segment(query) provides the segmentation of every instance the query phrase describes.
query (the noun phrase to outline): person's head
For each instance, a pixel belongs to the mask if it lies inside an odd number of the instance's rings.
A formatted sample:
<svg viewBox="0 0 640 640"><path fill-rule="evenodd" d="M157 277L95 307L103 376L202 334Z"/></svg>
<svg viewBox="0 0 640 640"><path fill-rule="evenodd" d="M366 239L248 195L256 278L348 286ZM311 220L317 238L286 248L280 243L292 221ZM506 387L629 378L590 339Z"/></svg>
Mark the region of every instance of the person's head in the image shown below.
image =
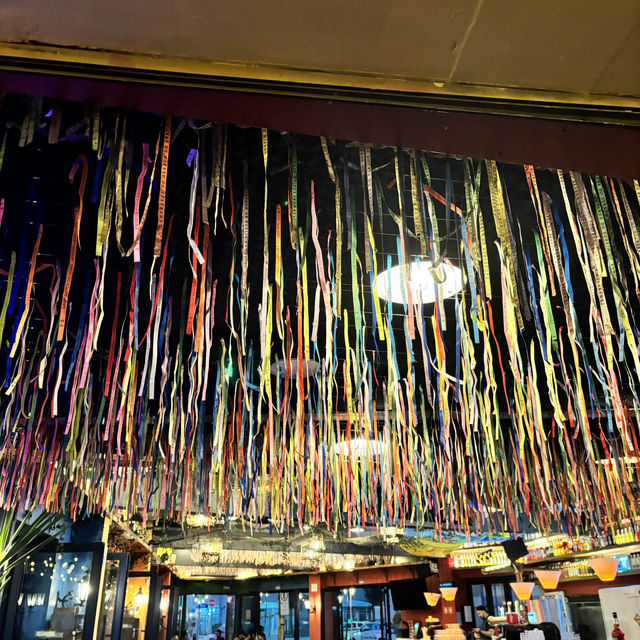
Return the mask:
<svg viewBox="0 0 640 640"><path fill-rule="evenodd" d="M216 638L221 638L222 636L222 632L219 628L215 633L216 633Z"/></svg>
<svg viewBox="0 0 640 640"><path fill-rule="evenodd" d="M260 633L264 633L264 626L262 625L261 624L258 628L258 630Z"/></svg>
<svg viewBox="0 0 640 640"><path fill-rule="evenodd" d="M483 619L487 619L490 615L490 613L488 609L485 605L478 605L476 608L476 613L479 618Z"/></svg>

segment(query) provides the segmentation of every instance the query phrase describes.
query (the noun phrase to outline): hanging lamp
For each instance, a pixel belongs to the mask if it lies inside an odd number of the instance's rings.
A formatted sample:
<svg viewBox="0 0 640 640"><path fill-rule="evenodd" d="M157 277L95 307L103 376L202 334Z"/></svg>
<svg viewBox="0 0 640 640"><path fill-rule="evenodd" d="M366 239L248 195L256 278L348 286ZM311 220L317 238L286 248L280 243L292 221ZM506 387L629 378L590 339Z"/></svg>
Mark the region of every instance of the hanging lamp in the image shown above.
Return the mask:
<svg viewBox="0 0 640 640"><path fill-rule="evenodd" d="M535 586L535 582L528 582L520 581L510 583L511 588L516 595L519 600L523 601L530 600L532 591Z"/></svg>
<svg viewBox="0 0 640 640"><path fill-rule="evenodd" d="M608 556L601 556L589 559L589 564L600 580L604 582L609 582L615 580L620 560L619 558Z"/></svg>
<svg viewBox="0 0 640 640"><path fill-rule="evenodd" d="M437 295L437 285L441 288L442 296L446 298L452 297L463 288L461 270L448 262L442 262L435 268L431 261L422 260L405 264L397 265L378 274L375 281L376 290L379 297L393 303L404 304L408 303L407 283L412 302L426 304L435 302Z"/></svg>
<svg viewBox="0 0 640 640"><path fill-rule="evenodd" d="M556 588L562 573L561 570L535 570L534 572L544 590L552 590Z"/></svg>
<svg viewBox="0 0 640 640"><path fill-rule="evenodd" d="M450 602L454 601L457 593L458 587L443 586L439 588L444 600Z"/></svg>

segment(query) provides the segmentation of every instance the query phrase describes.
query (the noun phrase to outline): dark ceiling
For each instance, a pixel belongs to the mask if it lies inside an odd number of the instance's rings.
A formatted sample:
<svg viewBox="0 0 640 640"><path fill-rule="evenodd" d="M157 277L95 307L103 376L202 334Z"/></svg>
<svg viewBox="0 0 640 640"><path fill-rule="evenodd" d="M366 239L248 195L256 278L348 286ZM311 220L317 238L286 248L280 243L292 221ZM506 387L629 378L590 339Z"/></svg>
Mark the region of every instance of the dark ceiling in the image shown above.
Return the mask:
<svg viewBox="0 0 640 640"><path fill-rule="evenodd" d="M401 443L393 479L374 474L370 487L360 487L353 470L336 480L331 499L337 502L353 481L361 498L322 516L308 503L301 520L334 527L381 521L464 530L523 526L523 512L542 528L568 519L570 526L591 526L605 515L614 520L636 509L632 499L603 512L593 501L574 513L566 512L573 497L587 495L595 460L628 453L624 433L635 443L638 375L633 366L639 300L633 276L635 254L624 202L636 220L640 212L633 183L584 177L591 208L609 234L599 250L609 251L618 269L619 298L606 280L599 301L614 317L621 300L632 332L613 335L615 355L605 376L605 343L599 344L596 313L575 245L557 171L535 169L539 194L549 194L551 224L568 253L557 256L569 284L576 319L579 356L573 361L560 279L545 273L552 291L546 321L542 317L547 291L538 279L553 261L544 242L538 255L536 237L546 237L523 166L500 164L499 172L510 237L510 249L498 234L485 161L329 140L327 149L341 189L342 258L340 322L332 322L333 369L329 382L312 378L299 397L293 379L271 377L272 390L265 395L260 373L278 359L297 355L300 266L306 263L309 324L312 330L320 261L330 285L337 261L335 190L320 138L268 131L267 200L261 131L174 118L166 185L166 270L153 257L161 167L140 180L141 214L150 185L149 218L140 236L141 260L138 267L118 250L112 227L106 263L95 258L96 229L104 176L117 152L125 112L9 95L0 109L0 132L5 138L0 184L4 213L0 228L0 266L6 273L16 252L15 299L8 300L0 360L7 392L2 400L5 465L33 469L58 446L65 450L64 473L57 481L68 488L80 461L93 487L102 489L119 467L136 469L139 486L126 499L94 495L76 499L76 508L111 509L117 501L124 509L169 519L217 509L256 520L257 476L267 476L290 525L300 518L303 495L285 483L293 481L282 461L309 466L307 473L324 473L311 465L311 430L332 428L350 434L368 411L377 430L394 423ZM382 316L388 314L394 347L380 340L366 252L365 220L370 220L378 272L389 260L396 265L401 231L409 261L422 254L415 219L424 224L428 259L447 259L468 271L463 239L472 244L475 299L468 281L462 294L438 307L439 340L433 328L434 305L414 309L418 323L413 336L403 305L381 305ZM122 177L126 200L121 242L125 250L134 242L132 219L144 145L162 150L163 116L128 112ZM267 224L272 304L278 305L275 262L278 204L281 208L282 339L274 311L270 362L260 362L260 306L263 294L263 224ZM59 320L60 299L51 304L56 280L61 292L68 266L84 154L87 159L87 180L76 261L68 298L67 332L42 366L42 355L51 324ZM191 187L203 201L211 188L215 154L226 140L225 188L212 194L207 262L201 268L189 247L189 232L204 251L202 215L190 223ZM216 283L207 392L198 406L191 393L202 388L202 363L193 352L200 297ZM90 360L90 385L80 400L73 394L92 314L91 301L98 265L105 278L100 308L104 315ZM514 347L506 337L504 318L513 297L505 301L501 292L502 265L498 249L516 256L513 270L523 321ZM160 342L151 346L166 365L169 383L152 399L142 373L146 344L153 334L155 308L162 310ZM10 355L27 301L30 259L41 224L42 228L25 340L25 357ZM127 358L131 344L138 344L135 382L129 389L125 366L105 393L115 352ZM269 404L282 419L278 455L265 458ZM122 407L123 443L108 438L106 422L113 393ZM324 311L318 315L317 343L309 342L311 359L326 363ZM223 494L200 489L212 482L210 457L224 458ZM297 219L305 251L292 247L294 157L297 161ZM483 233L492 292L489 302L477 241L464 231ZM241 295L243 202L247 217L247 298ZM222 404L228 412L222 453L216 440ZM173 445L186 446L167 475L165 458ZM311 184L318 218L317 249L312 239ZM61 116L60 141L50 145L51 121ZM4 487L6 501L19 501L31 494ZM200 148L199 176L195 180L189 152ZM413 200L411 172L427 188ZM164 293L156 304L152 290L164 272ZM485 469L495 446L501 472ZM388 482L398 492L392 508L383 494ZM34 384L40 364L46 372L43 392ZM475 339L473 325L490 321L494 324ZM572 218L576 215L575 194L566 176ZM547 324L552 316L558 333L550 346ZM102 157L91 147L95 122ZM105 191L108 203L118 187L109 180ZM576 409L586 413L580 439ZM541 500L549 494L558 506L550 511ZM552 468L544 481L536 474L541 465ZM330 393L334 415L322 415ZM75 432L61 434L71 414ZM215 393L220 375L227 380L221 394ZM503 479L497 497L490 480ZM57 395L57 420L53 420L52 395ZM195 314L194 334L189 331L190 308ZM600 493L609 480L594 479ZM287 449L286 438L296 438L296 448ZM545 378L545 354L553 372ZM561 474L573 464L573 480ZM616 376L615 395L608 376ZM558 420L560 405L568 415Z"/></svg>

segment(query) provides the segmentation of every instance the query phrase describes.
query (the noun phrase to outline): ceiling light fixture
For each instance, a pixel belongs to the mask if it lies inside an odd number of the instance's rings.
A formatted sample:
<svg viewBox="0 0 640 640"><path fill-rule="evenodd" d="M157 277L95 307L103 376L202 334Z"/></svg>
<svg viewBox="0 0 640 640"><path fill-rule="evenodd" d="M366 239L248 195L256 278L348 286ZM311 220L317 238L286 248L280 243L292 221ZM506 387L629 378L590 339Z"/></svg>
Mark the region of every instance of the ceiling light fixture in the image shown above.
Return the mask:
<svg viewBox="0 0 640 640"><path fill-rule="evenodd" d="M398 265L382 272L376 277L375 284L378 296L393 303L407 304L407 281L409 286L412 301L424 304L433 303L436 299L437 287L440 287L443 298L452 297L463 288L461 270L446 261L433 268L431 261L417 261L407 264Z"/></svg>

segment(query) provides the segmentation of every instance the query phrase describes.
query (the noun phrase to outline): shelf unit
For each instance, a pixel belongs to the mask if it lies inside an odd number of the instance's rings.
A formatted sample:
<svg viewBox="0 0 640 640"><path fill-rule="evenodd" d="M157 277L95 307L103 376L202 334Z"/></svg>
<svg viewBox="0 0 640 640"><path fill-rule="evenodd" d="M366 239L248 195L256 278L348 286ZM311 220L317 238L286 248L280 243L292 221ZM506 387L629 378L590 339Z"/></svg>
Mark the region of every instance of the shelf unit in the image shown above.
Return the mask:
<svg viewBox="0 0 640 640"><path fill-rule="evenodd" d="M560 578L559 583L574 582L581 581L585 581L597 579L597 577L594 573L594 575L584 576L578 576L572 577ZM616 579L621 578L628 576L640 575L640 568L635 570L624 571L617 573ZM610 583L602 582L603 586L605 586Z"/></svg>
<svg viewBox="0 0 640 640"><path fill-rule="evenodd" d="M622 555L630 553L640 552L640 542L634 542L595 549L570 553L556 556L549 556L542 558L520 562L516 562L517 566L522 570L531 567L542 565L559 563L603 555ZM493 567L489 566L487 567L468 567L473 568L481 569L483 574L493 574L491 575L509 574L512 569L502 566ZM632 571L626 571L621 575L629 575ZM584 576L581 578L589 578L589 576Z"/></svg>

